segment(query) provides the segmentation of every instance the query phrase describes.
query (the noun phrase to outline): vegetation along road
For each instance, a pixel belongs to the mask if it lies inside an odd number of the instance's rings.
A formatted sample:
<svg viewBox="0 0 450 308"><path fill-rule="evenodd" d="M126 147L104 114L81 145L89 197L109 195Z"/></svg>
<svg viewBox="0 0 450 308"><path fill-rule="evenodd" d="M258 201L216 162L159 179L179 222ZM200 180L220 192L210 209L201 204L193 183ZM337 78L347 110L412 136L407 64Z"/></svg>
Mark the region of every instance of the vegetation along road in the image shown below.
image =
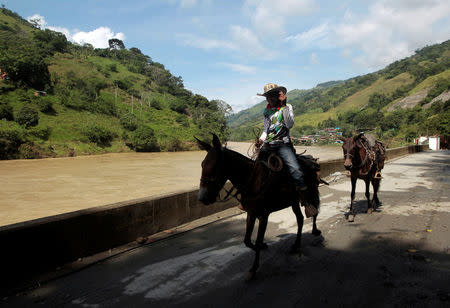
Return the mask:
<svg viewBox="0 0 450 308"><path fill-rule="evenodd" d="M450 300L450 222L449 151L418 153L386 163L380 196L383 205L373 214L365 214L366 205L363 184L357 187L356 202L357 214L354 223L349 223L345 218L350 200L350 182L346 177L329 179L332 185L321 187L322 205L318 223L324 237L310 235L311 225L309 221L303 228L303 256L287 254L295 238L296 228L295 216L289 208L270 215L266 238L269 248L262 253L261 266L256 279L250 282L244 281L254 254L242 244L246 215L242 213L164 240L158 241L95 264L81 271L53 281L36 289L14 297L3 299L0 304L10 307L57 306L84 307L163 307L172 306L195 307L316 307L324 306L337 307L354 305L372 307L448 307Z"/></svg>

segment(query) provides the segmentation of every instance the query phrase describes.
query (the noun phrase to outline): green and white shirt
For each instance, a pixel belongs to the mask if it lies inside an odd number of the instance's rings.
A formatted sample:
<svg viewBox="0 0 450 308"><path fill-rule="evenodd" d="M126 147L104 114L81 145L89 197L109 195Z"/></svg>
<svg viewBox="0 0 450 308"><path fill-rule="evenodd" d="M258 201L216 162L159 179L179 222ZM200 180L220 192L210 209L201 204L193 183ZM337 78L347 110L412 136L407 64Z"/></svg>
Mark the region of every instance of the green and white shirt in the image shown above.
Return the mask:
<svg viewBox="0 0 450 308"><path fill-rule="evenodd" d="M286 106L274 108L265 107L267 108L264 111L264 129L260 139L267 143L275 145L281 143L290 143L290 137L289 130L293 127L294 123L294 117L293 108L291 104L286 104Z"/></svg>

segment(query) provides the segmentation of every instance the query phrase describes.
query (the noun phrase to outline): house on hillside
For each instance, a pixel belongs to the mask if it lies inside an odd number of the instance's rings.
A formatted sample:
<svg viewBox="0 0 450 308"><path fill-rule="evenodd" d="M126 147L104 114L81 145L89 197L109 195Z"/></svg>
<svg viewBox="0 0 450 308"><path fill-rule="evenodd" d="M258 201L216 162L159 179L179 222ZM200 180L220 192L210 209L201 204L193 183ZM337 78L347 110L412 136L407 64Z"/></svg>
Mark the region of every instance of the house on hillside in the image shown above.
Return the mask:
<svg viewBox="0 0 450 308"><path fill-rule="evenodd" d="M6 72L4 72L0 67L0 79L2 80L7 79L5 80L9 79L9 78Z"/></svg>

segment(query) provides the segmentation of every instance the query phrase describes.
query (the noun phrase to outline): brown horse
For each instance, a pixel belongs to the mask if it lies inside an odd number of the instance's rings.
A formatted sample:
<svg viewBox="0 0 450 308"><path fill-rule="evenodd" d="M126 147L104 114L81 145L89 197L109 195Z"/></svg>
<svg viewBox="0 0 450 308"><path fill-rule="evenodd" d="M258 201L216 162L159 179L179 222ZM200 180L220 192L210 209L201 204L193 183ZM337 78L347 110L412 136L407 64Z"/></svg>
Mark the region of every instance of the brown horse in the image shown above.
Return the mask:
<svg viewBox="0 0 450 308"><path fill-rule="evenodd" d="M351 190L351 201L348 219L351 223L354 219L353 205L354 205L356 182L358 178L365 181L365 195L367 199L368 207L368 213L372 213L374 209L374 202L377 207L381 204L377 195L380 185L381 177L380 178L379 173L384 166L385 154L385 149L381 142L375 140L371 142L367 137L362 134L357 135L357 136L344 139L344 142L342 146L345 160L344 167L350 172L352 189ZM370 183L372 183L373 189L373 199L370 201L370 193L369 191Z"/></svg>
<svg viewBox="0 0 450 308"><path fill-rule="evenodd" d="M247 219L246 232L244 240L245 245L255 251L255 258L249 273L249 279L253 278L259 266L260 250L267 248L264 239L269 214L290 206L296 216L298 227L296 240L290 251L301 253L301 238L304 218L299 205L300 198L294 184L290 182L290 177L284 168L278 172L272 171L264 161L254 161L234 151L223 147L218 137L213 135L212 145L197 139L199 147L208 152L202 163L202 172L198 200L207 205L215 202L222 188L227 180L231 182L241 196L240 201L243 208L247 213ZM314 159L308 159L301 155L299 160L303 169L308 189L302 198L302 202L307 202L318 210L320 202L318 188L320 180L317 171L313 168L318 166ZM257 217L259 221L258 233L255 244L250 240ZM313 235L320 235L321 231L317 229L316 223L317 213L313 218Z"/></svg>

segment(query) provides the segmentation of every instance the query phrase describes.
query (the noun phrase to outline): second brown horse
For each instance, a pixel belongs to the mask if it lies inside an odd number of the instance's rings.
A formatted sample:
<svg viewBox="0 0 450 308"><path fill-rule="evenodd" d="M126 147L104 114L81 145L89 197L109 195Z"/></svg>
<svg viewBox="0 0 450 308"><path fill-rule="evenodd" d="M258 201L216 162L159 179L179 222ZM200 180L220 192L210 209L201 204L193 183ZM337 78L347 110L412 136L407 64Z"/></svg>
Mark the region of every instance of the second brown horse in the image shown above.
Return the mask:
<svg viewBox="0 0 450 308"><path fill-rule="evenodd" d="M358 178L364 180L365 184L365 195L367 199L368 208L367 212L372 213L374 209L374 204L378 207L381 203L378 198L377 194L380 186L381 177L380 172L384 167L385 155L385 148L382 143L373 139L371 140L363 134L356 135L358 136L343 139L343 145L342 145L344 156L344 167L350 172L352 189L351 187L351 201L348 219L351 223L354 219L354 213L353 208L355 196L356 182ZM373 199L371 200L369 191L370 183L372 183L373 189Z"/></svg>

